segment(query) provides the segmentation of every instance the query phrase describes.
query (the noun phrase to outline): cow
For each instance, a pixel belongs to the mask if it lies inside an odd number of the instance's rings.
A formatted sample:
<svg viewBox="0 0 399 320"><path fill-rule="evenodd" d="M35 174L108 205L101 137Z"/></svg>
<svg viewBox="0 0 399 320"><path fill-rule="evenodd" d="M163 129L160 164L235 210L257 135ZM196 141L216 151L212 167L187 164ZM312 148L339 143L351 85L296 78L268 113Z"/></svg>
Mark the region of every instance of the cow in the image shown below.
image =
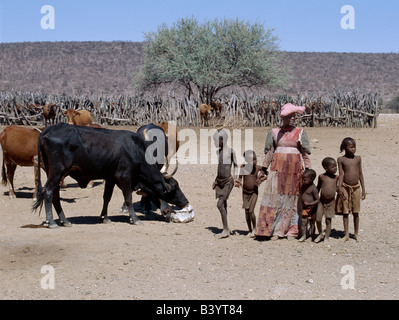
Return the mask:
<svg viewBox="0 0 399 320"><path fill-rule="evenodd" d="M0 135L0 142L3 152L2 177L2 183L5 185L9 184L9 197L14 198L16 197L13 183L15 171L17 166L34 166L35 184L35 190L33 195L34 201L37 196L37 178L39 174L39 163L37 160L37 143L39 135L44 128L40 129L20 127L15 125L10 126L6 127Z"/></svg>
<svg viewBox="0 0 399 320"><path fill-rule="evenodd" d="M49 124L53 124L55 123L56 111L56 105L52 103L51 103L43 106L42 105L43 114L45 121L45 123L46 127L49 122Z"/></svg>
<svg viewBox="0 0 399 320"><path fill-rule="evenodd" d="M208 126L210 126L209 125L208 121L213 109L210 105L205 104L201 104L199 108L201 125Z"/></svg>
<svg viewBox="0 0 399 320"><path fill-rule="evenodd" d="M92 119L91 115L89 111L83 110L77 111L73 109L68 109L65 113L67 117L68 123L68 124L75 125L79 125L86 126L94 128L102 128L102 126L98 124L92 123ZM92 189L94 185L94 181L90 181L87 187ZM66 186L64 182L62 179L61 186L65 187Z"/></svg>
<svg viewBox="0 0 399 320"><path fill-rule="evenodd" d="M219 118L221 115L223 108L223 107L222 103L218 102L216 102L212 101L210 105L212 108L213 112L214 112L216 117Z"/></svg>
<svg viewBox="0 0 399 320"><path fill-rule="evenodd" d="M179 142L177 138L177 128L173 123L164 122L157 124L151 123L140 127L136 132L143 136L144 140L153 142L152 144L152 148L147 150L156 158L155 161L162 173L167 172L169 168L170 160L177 151L179 147ZM159 208L161 208L161 212L165 215L167 221L169 221L170 214L168 205L161 200L149 197L145 194L144 190L140 190L140 194L142 195L141 203L147 212L150 212L151 205L150 200ZM176 167L171 175L175 174L179 165L176 162ZM121 211L125 211L124 207L122 207ZM163 154L158 154L158 152L163 152Z"/></svg>
<svg viewBox="0 0 399 320"><path fill-rule="evenodd" d="M141 133L146 141L154 141L153 137L148 135L148 130L156 129L155 132L159 132L161 136L160 138L164 139L165 144L162 146L158 144L158 149L164 149L166 158L159 162L162 166L162 172L167 172L170 164L171 159L177 151L180 145L177 135L177 129L176 125L171 122L163 122L161 123L153 123L141 126L137 131L137 133ZM153 135L157 135L156 133Z"/></svg>
<svg viewBox="0 0 399 320"><path fill-rule="evenodd" d="M47 180L43 188L40 179L40 171L38 179L38 198L31 210L36 210L45 203L46 221L49 228L59 227L53 219L52 206L53 204L63 226L68 226L72 225L66 218L60 203L59 184L61 178L67 174L78 182L80 188L85 188L90 180L105 179L105 184L103 198L103 205L100 217L101 221L105 223L109 222L108 213L108 207L115 185L119 187L123 194L125 203L129 212L131 224L142 224L135 213L132 202L132 192L140 188L151 196L176 205L180 208L186 207L189 202L179 187L178 182L172 177L163 175L159 170L156 164L146 159L146 150L151 144L145 141L140 134L124 130L114 130L76 126L61 123L47 128L40 134L38 141L38 161L42 159L47 176Z"/></svg>
<svg viewBox="0 0 399 320"><path fill-rule="evenodd" d="M92 124L92 118L90 112L86 110L81 110L68 109L65 113L67 117L67 120L68 124L79 125L83 126L87 125Z"/></svg>

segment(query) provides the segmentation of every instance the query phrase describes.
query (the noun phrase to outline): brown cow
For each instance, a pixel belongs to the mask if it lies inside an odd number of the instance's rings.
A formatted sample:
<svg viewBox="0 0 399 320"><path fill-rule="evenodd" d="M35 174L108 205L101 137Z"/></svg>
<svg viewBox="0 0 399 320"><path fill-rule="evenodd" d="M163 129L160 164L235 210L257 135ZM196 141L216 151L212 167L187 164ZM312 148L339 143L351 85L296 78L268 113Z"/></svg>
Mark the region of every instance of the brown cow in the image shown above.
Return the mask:
<svg viewBox="0 0 399 320"><path fill-rule="evenodd" d="M90 112L86 110L80 110L68 109L65 113L67 117L68 123L68 124L79 125L83 126L86 125L92 124L92 118Z"/></svg>
<svg viewBox="0 0 399 320"><path fill-rule="evenodd" d="M37 148L38 138L42 129L29 128L19 127L15 125L10 126L5 128L3 132L0 135L0 141L3 152L2 177L2 183L5 185L9 184L9 198L16 198L13 182L14 176L17 165L22 166L34 166L35 184L34 199L37 199L37 179L39 171L39 166L37 160Z"/></svg>
<svg viewBox="0 0 399 320"><path fill-rule="evenodd" d="M215 111L215 115L218 119L220 117L223 109L223 107L222 103L218 102L216 102L212 101L211 104L210 104L213 109L214 113Z"/></svg>
<svg viewBox="0 0 399 320"><path fill-rule="evenodd" d="M56 123L55 122L56 112L56 108L55 110L56 105L52 103L48 104L47 104L42 107L43 111L43 115L45 119L45 124L47 127L47 123L52 124Z"/></svg>
<svg viewBox="0 0 399 320"><path fill-rule="evenodd" d="M201 104L199 108L200 115L201 125L208 126L210 126L209 125L208 121L213 109L210 105L205 104Z"/></svg>

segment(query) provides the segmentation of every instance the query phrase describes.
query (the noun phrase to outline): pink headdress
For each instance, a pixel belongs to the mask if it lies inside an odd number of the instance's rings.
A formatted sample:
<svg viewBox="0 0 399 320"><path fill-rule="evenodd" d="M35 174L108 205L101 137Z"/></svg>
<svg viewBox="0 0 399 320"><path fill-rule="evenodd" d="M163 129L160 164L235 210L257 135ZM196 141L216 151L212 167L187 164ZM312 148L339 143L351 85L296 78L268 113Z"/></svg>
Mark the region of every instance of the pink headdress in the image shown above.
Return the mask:
<svg viewBox="0 0 399 320"><path fill-rule="evenodd" d="M294 113L298 113L301 114L305 112L305 107L301 106L296 106L290 103L287 103L282 107L280 115L281 117L285 117Z"/></svg>

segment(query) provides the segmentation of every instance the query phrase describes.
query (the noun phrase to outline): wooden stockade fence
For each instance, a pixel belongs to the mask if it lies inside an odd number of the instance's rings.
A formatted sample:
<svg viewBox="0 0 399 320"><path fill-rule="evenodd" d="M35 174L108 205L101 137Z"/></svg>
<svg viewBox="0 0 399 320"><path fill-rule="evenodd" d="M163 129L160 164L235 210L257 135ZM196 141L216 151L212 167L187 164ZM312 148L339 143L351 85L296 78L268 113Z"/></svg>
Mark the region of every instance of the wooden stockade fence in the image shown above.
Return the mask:
<svg viewBox="0 0 399 320"><path fill-rule="evenodd" d="M91 112L94 122L107 126L118 125L129 125L138 126L153 122L176 121L178 126L200 126L201 122L197 101L183 97L178 97L170 91L166 96L124 95L120 96L90 95L50 95L38 93L22 92L0 92L0 124L5 125L13 124L39 126L44 125L44 120L42 106L52 103L56 104L56 116L55 123L66 122L66 118L63 111L70 108L77 109L85 109ZM220 117L212 116L210 124L214 126L247 127L262 127L275 126L280 123L279 111L282 105L289 102L306 107L306 113L298 117L298 125L303 126L372 127L376 127L378 114L381 108L380 103L381 99L378 93L369 93L334 91L330 95L322 97L311 94L299 95L295 97L284 95L277 97L249 94L245 92L221 96L217 100L222 103L223 109Z"/></svg>

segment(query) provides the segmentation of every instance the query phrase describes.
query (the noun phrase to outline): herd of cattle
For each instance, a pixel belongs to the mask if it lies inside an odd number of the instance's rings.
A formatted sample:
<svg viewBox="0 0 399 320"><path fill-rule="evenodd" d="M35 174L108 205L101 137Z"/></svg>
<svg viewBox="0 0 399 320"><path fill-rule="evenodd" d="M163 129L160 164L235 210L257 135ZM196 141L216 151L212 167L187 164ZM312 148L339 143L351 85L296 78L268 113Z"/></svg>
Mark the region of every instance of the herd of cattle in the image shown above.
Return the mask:
<svg viewBox="0 0 399 320"><path fill-rule="evenodd" d="M3 150L2 183L9 186L9 197L15 198L15 192L13 183L16 166L33 166L35 179L34 203L33 210L41 208L44 202L46 214L46 223L50 229L58 226L53 219L52 209L53 205L63 226L70 226L61 206L59 191L65 177L69 176L76 180L81 188L85 188L95 180L100 179L105 181L103 200L103 206L100 217L102 222L109 222L107 210L115 185L121 189L124 199L123 208L129 212L131 224L141 224L134 210L132 200L132 193L136 191L159 207L168 221L172 210L168 204L173 204L180 208L188 206L189 202L180 188L178 182L172 177L177 169L177 165L172 175L167 173L170 160L179 147L176 128L169 128L168 123L156 124L150 124L140 127L136 133L125 130L110 130L93 123L90 113L85 110L76 111L71 109L66 112L68 123L61 123L43 128L29 128L13 125L6 127L0 135L0 142ZM47 173L47 181L43 187L41 183L40 167ZM155 143L155 153L147 152ZM154 154L160 150L165 152L161 155Z"/></svg>
<svg viewBox="0 0 399 320"><path fill-rule="evenodd" d="M20 113L22 109L26 109L32 114L42 113L46 125L49 124L51 125L56 123L57 113L61 111L66 115L69 123L77 125L85 125L90 121L91 117L90 113L86 110L82 110L78 111L72 108L65 110L61 108L54 103L40 104L34 104L30 103L29 105L24 107L17 105L15 107L17 113ZM219 102L211 101L210 104L200 104L198 107L199 116L200 120L200 124L204 126L209 126L209 120L213 117L217 119L220 117L223 109L223 104Z"/></svg>

